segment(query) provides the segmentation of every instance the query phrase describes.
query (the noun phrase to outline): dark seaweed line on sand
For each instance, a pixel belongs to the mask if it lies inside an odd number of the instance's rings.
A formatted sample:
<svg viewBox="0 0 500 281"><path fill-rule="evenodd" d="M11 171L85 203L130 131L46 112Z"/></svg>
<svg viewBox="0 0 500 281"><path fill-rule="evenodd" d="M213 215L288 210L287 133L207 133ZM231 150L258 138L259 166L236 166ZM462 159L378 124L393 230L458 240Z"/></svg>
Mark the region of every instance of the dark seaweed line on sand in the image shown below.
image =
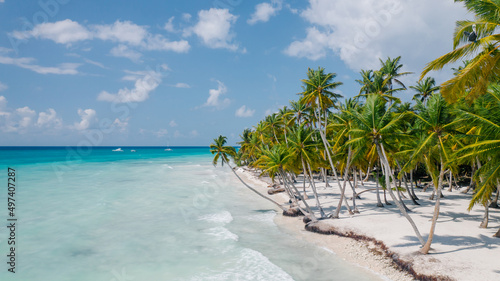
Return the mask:
<svg viewBox="0 0 500 281"><path fill-rule="evenodd" d="M346 233L344 233L337 231L333 228L329 228L328 230L323 230L318 226L314 223L309 223L305 225L305 230L312 232L327 235L335 235L339 236L353 239L357 241L368 242L372 242L376 246L379 251L375 251L390 259L392 264L397 269L401 271L406 272L412 276L415 280L428 281L453 281L450 277L439 275L428 275L420 274L415 271L411 262L405 261L399 258L398 254L390 250L383 242L371 237L366 236L357 234L351 231Z"/></svg>

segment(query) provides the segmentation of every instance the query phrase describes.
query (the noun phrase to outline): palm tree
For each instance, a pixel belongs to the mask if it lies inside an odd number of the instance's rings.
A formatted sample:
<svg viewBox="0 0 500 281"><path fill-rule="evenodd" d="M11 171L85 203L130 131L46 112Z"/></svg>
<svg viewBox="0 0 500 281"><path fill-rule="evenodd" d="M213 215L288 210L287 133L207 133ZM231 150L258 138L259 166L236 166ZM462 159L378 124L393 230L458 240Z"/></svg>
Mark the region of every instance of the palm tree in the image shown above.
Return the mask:
<svg viewBox="0 0 500 281"><path fill-rule="evenodd" d="M388 57L386 61L385 62L380 59L379 59L382 66L380 70L388 80L388 85L390 90L393 90L393 84L398 84L401 88L399 89L403 89L406 90L406 86L401 82L399 78L406 75L412 74L412 72L400 72L403 66L404 65L400 64L401 56L396 57L398 58L392 59Z"/></svg>
<svg viewBox="0 0 500 281"><path fill-rule="evenodd" d="M313 70L309 68L307 73L308 79L302 80L303 84L303 89L301 101L309 106L313 112L313 116L316 120L316 128L317 128L324 145L326 154L324 155L328 160L335 177L341 193L341 201L344 196L344 192L341 186L336 169L333 163L330 151L330 146L326 138L326 132L328 116L328 108L333 107L338 98L342 97L342 96L331 91L344 83L340 82L334 82L336 75L335 73L325 73L324 68L319 67L318 70Z"/></svg>
<svg viewBox="0 0 500 281"><path fill-rule="evenodd" d="M479 96L485 93L490 83L496 81L500 74L500 54L498 50L500 46L500 34L496 33L500 24L500 6L497 1L487 0L455 0L455 2L462 2L467 10L475 16L475 20L471 21L465 20L457 21L454 33L454 43L453 50L429 63L423 71L420 78L421 79L428 73L433 70L438 70L449 64L469 57L475 55L467 66L461 70L456 76L444 83L441 87L441 93L446 100L454 102L463 97L470 102ZM478 39L471 40L469 36L473 31Z"/></svg>
<svg viewBox="0 0 500 281"><path fill-rule="evenodd" d="M351 116L354 125L350 132L353 138L349 142L358 147L375 145L379 159L385 172L386 186L390 187L390 176L395 184L396 181L393 176L393 172L388 160L385 147L391 149L392 145L391 140L396 140L405 136L398 130L398 126L404 118L406 114L401 114L394 116L391 112L396 103L387 107L386 102L382 96L376 94L372 94L367 97L366 102L360 111L347 111ZM388 192L405 218L409 221L419 241L424 245L424 241L416 225L399 200L395 196L391 188L388 188Z"/></svg>
<svg viewBox="0 0 500 281"><path fill-rule="evenodd" d="M295 162L298 162L302 169L304 177L304 195L305 193L305 179L307 178L313 190L317 206L320 212L321 217L326 217L320 203L315 184L312 172L311 166L313 166L318 162L317 151L317 143L313 139L314 135L314 131L309 128L305 128L303 124L299 126L295 126L290 129L289 146L290 153L294 156Z"/></svg>
<svg viewBox="0 0 500 281"><path fill-rule="evenodd" d="M420 99L420 100L424 105L426 104L426 100L436 91L438 91L440 87L435 85L435 79L431 77L428 77L424 80L418 81L416 85L415 86L411 86L409 87L415 90L416 90L417 94L414 95L413 99L415 100Z"/></svg>
<svg viewBox="0 0 500 281"><path fill-rule="evenodd" d="M462 122L478 127L480 130L475 137L477 140L457 151L458 156L457 160L466 159L482 159L485 164L480 167L474 175L474 179L478 184L477 190L472 199L469 210L477 203L481 203L487 206L489 200L496 189L500 187L499 180L500 182L500 85L492 85L489 90L488 93L474 102L474 106L470 108L465 107L458 110Z"/></svg>
<svg viewBox="0 0 500 281"><path fill-rule="evenodd" d="M230 157L234 157L236 154L236 150L234 147L225 145L227 141L227 137L220 135L218 138L214 139L212 144L210 144L210 150L212 154L215 154L213 161L213 165L216 167L220 159L222 167L226 163L227 165L238 179L248 188L263 198L271 202L277 206L284 211L287 210L282 205L262 194L252 187L245 183L230 165Z"/></svg>
<svg viewBox="0 0 500 281"><path fill-rule="evenodd" d="M423 158L427 171L431 176L437 194L430 232L426 243L420 252L424 254L428 254L433 239L436 223L439 216L441 195L444 174L449 165L452 145L455 144L455 126L456 128L455 116L452 110L452 106L446 102L442 96L438 94L434 94L430 98L426 107L422 102L417 101L416 109L420 114L411 113L417 118L416 123L418 130L422 135L421 140L414 149L411 157L402 170L407 171L414 169L419 160Z"/></svg>

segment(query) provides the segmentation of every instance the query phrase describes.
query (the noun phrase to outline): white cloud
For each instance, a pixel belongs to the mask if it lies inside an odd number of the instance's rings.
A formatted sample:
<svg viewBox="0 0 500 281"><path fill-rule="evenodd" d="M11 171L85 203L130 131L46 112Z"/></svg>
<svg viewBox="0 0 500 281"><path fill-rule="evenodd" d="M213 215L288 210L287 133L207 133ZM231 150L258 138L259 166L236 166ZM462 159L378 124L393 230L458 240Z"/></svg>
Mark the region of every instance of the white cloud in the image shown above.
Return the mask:
<svg viewBox="0 0 500 281"><path fill-rule="evenodd" d="M117 20L116 22L110 25L94 25L93 27L96 37L102 40L109 40L122 43L127 43L133 45L137 45L141 44L148 33L145 27L137 25L129 21L121 21Z"/></svg>
<svg viewBox="0 0 500 281"><path fill-rule="evenodd" d="M122 57L127 58L135 62L138 62L142 56L143 55L139 52L135 51L123 44L121 44L111 49L110 54L116 57Z"/></svg>
<svg viewBox="0 0 500 281"><path fill-rule="evenodd" d="M13 65L23 68L28 69L41 74L54 74L69 75L73 75L78 74L77 68L82 64L72 63L66 63L60 64L56 67L46 67L33 64L33 62L36 60L32 58L15 58L0 56L0 64L4 64Z"/></svg>
<svg viewBox="0 0 500 281"><path fill-rule="evenodd" d="M193 130L190 132L190 136L192 137L196 137L200 134L196 131L198 130Z"/></svg>
<svg viewBox="0 0 500 281"><path fill-rule="evenodd" d="M128 118L122 121L118 118L116 118L113 123L114 128L117 128L119 132L126 132L128 128Z"/></svg>
<svg viewBox="0 0 500 281"><path fill-rule="evenodd" d="M244 105L240 107L240 108L236 110L235 115L237 117L241 117L243 118L248 117L252 117L254 115L255 111L256 110L251 110L251 109L246 107L246 105Z"/></svg>
<svg viewBox="0 0 500 281"><path fill-rule="evenodd" d="M257 5L256 4L255 11L251 16L247 23L252 25L257 23L260 22L268 22L271 17L276 15L282 8L282 0L276 0L269 3L261 3Z"/></svg>
<svg viewBox="0 0 500 281"><path fill-rule="evenodd" d="M85 62L99 67L103 69L110 69L102 64L102 63L90 60L91 59L84 59Z"/></svg>
<svg viewBox="0 0 500 281"><path fill-rule="evenodd" d="M146 72L128 72L133 75L127 75L122 79L129 81L135 79L135 84L133 89L124 88L119 90L117 94L113 94L103 91L99 94L97 99L100 101L104 101L120 103L139 102L144 101L149 98L149 93L154 90L159 86L162 81L162 75L160 72L152 71ZM163 70L167 70L168 68L166 65L162 66Z"/></svg>
<svg viewBox="0 0 500 281"><path fill-rule="evenodd" d="M57 43L64 44L68 44L84 40L92 39L92 33L87 29L78 23L68 19L52 23L42 23L35 26L32 30L20 32L21 31L14 31L12 34L14 38L19 39L27 39L31 37L52 40Z"/></svg>
<svg viewBox="0 0 500 281"><path fill-rule="evenodd" d="M169 126L172 127L176 127L179 125L174 121L176 120L172 120L169 122Z"/></svg>
<svg viewBox="0 0 500 281"><path fill-rule="evenodd" d="M174 87L179 88L191 88L191 86L185 83L178 83L174 85Z"/></svg>
<svg viewBox="0 0 500 281"><path fill-rule="evenodd" d="M95 25L90 25L88 28L72 20L67 19L58 22L37 24L31 31L15 31L11 34L17 39L25 39L34 38L49 39L61 44L69 44L80 41L96 39L115 42L122 44L111 51L112 55L130 58L136 58L138 53L125 48L123 44L130 46L147 50L153 50L172 51L182 53L189 51L190 47L189 43L185 40L175 41L170 41L161 35L157 34L153 34L148 31L147 26L140 26L130 21L124 21L116 20L113 24ZM170 28L168 22L165 28ZM169 21L171 25L172 17Z"/></svg>
<svg viewBox="0 0 500 281"><path fill-rule="evenodd" d="M305 57L312 60L316 60L321 58L326 55L326 46L328 45L329 35L321 32L315 27L307 28L307 35L305 39L300 41L295 41L290 44L286 50L285 48L285 54L296 57Z"/></svg>
<svg viewBox="0 0 500 281"><path fill-rule="evenodd" d="M5 0L0 0L0 3L4 3Z"/></svg>
<svg viewBox="0 0 500 281"><path fill-rule="evenodd" d="M39 113L37 123L36 121L36 126L39 127L49 128L58 129L62 127L62 119L57 117L57 114L55 110L51 108L50 108L45 112L41 112Z"/></svg>
<svg viewBox="0 0 500 281"><path fill-rule="evenodd" d="M166 24L165 22L164 28L166 31L171 32L176 32L176 31L173 25L173 21L175 17L172 16L172 18L171 16L167 22Z"/></svg>
<svg viewBox="0 0 500 281"><path fill-rule="evenodd" d="M337 55L352 69L356 71L368 68L375 68L379 66L378 58L395 57L401 55L404 64L414 71L422 69L425 63L451 50L452 35L456 19L467 19L467 13L463 6L450 0L444 1L423 0L419 1L377 0L361 0L357 1L345 0L332 1L328 0L310 0L308 8L301 12L301 16L311 24L307 31L306 38L292 42L285 51L287 55L315 60L325 57L330 53Z"/></svg>
<svg viewBox="0 0 500 281"><path fill-rule="evenodd" d="M238 17L230 13L228 9L220 9L212 8L209 10L202 10L198 12L199 21L195 26L184 31L188 35L192 32L196 34L202 41L205 45L211 48L225 48L234 51L238 50L238 45L232 42L234 35L231 31L231 25L235 23Z"/></svg>
<svg viewBox="0 0 500 281"><path fill-rule="evenodd" d="M74 124L72 128L80 131L88 129L91 125L97 121L96 115L96 111L92 109L88 109L82 110L83 109L78 109L78 115L80 116L81 120L80 122Z"/></svg>
<svg viewBox="0 0 500 281"><path fill-rule="evenodd" d="M166 39L160 35L148 35L147 40L140 45L147 50L156 50L173 51L179 53L185 53L189 51L190 47L189 42L185 40L175 41L170 41Z"/></svg>
<svg viewBox="0 0 500 281"><path fill-rule="evenodd" d="M0 83L0 92L5 90L9 88L8 87L7 85L2 83L1 81Z"/></svg>
<svg viewBox="0 0 500 281"><path fill-rule="evenodd" d="M152 133L155 135L157 136L155 137L161 138L167 135L168 133L169 132L165 129L161 129L155 132Z"/></svg>
<svg viewBox="0 0 500 281"><path fill-rule="evenodd" d="M222 99L221 100L221 96L227 93L227 89L225 85L220 81L217 81L218 85L218 89L210 89L209 92L209 96L206 102L203 106L210 107L214 107L218 109L222 109L226 107L230 104L230 100L228 98Z"/></svg>

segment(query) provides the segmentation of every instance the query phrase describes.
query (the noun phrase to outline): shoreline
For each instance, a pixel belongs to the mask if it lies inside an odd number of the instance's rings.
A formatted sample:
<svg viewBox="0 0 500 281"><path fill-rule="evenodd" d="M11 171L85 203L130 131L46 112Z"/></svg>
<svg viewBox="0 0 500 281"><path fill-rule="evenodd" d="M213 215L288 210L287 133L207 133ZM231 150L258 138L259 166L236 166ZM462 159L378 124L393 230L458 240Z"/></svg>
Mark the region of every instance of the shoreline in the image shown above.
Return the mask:
<svg viewBox="0 0 500 281"><path fill-rule="evenodd" d="M348 233L382 242L388 251L395 253L402 262L404 267L410 265L417 275L425 275L431 280L500 280L500 270L496 270L500 256L500 239L492 237L500 225L500 209L490 209L490 221L488 229L480 229L478 217L485 211L477 206L468 214L466 206L472 195L462 194L457 189L452 192L443 191L445 196L442 206L431 251L428 255L417 254L420 246L410 226L394 205L383 208L375 207L374 191L363 193L362 200L358 199L358 207L361 213L350 217L343 207L340 219L333 220L329 219L321 221L319 225L343 234ZM328 235L307 231L301 217L286 217L280 214L274 220L278 227L288 233L331 251L341 258L387 279L396 280L415 280L413 276L397 267L395 262L379 246L375 246L373 242L334 235ZM406 202L412 216L425 239L428 234L428 230L434 204L428 198L430 192L425 193L419 190L417 194L422 205L415 207ZM271 179L264 177L260 177L246 168L239 167L235 170L256 189L266 194ZM325 183L317 183L319 198L328 213L336 203L335 198L324 196L328 192L335 191L337 184L331 183L332 187L325 187ZM288 197L283 192L269 197L281 203L288 202ZM365 186L370 186L371 182L365 182ZM314 206L312 195L309 200Z"/></svg>

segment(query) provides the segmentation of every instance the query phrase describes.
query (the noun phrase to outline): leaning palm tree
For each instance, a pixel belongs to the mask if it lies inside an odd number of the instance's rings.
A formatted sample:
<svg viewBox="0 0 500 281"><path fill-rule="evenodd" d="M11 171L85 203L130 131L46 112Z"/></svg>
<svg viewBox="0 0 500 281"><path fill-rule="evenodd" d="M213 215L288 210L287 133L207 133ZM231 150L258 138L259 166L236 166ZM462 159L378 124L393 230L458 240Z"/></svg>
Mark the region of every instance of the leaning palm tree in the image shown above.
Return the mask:
<svg viewBox="0 0 500 281"><path fill-rule="evenodd" d="M231 146L226 146L227 137L221 135L212 141L214 141L210 146L210 150L212 154L215 154L213 161L213 165L216 167L220 159L222 167L226 163L227 165L238 179L248 188L263 198L271 202L277 206L284 211L287 209L280 204L264 195L243 181L239 175L233 169L230 164L230 158L236 156L236 149Z"/></svg>
<svg viewBox="0 0 500 281"><path fill-rule="evenodd" d="M455 0L455 2L462 2L467 10L475 16L475 19L471 21L467 20L457 21L454 33L454 50L440 57L429 63L423 71L420 78L421 79L431 71L440 69L449 64L474 56L468 65L458 72L456 76L442 84L441 89L441 93L446 100L454 102L463 97L470 102L479 96L485 93L490 83L496 81L500 75L500 53L498 49L500 46L500 35L497 28L500 27L500 3L496 0Z"/></svg>
<svg viewBox="0 0 500 281"><path fill-rule="evenodd" d="M390 90L392 90L394 84L398 84L401 88L402 89L406 90L406 86L401 82L400 77L407 75L412 74L412 72L400 72L400 71L403 67L404 66L400 63L401 57L401 56L396 57L398 58L392 59L388 57L386 61L379 60L381 64L382 65L380 70L388 80L388 85Z"/></svg>
<svg viewBox="0 0 500 281"><path fill-rule="evenodd" d="M412 155L407 163L402 169L405 172L414 169L416 165L423 159L428 173L430 174L435 188L436 198L435 207L428 239L424 246L420 251L423 255L428 253L433 239L437 220L439 216L441 195L445 170L449 167L450 158L452 147L456 143L455 136L455 128L456 126L455 115L452 111L452 106L446 102L442 96L438 94L433 94L425 107L422 102L417 101L416 109L420 114L411 113L417 118L416 123L418 130L422 136L419 142L413 150Z"/></svg>
<svg viewBox="0 0 500 281"><path fill-rule="evenodd" d="M412 99L416 100L420 100L425 106L427 99L435 92L439 90L439 86L434 85L436 84L435 79L431 77L428 77L424 80L418 81L416 85L414 86L409 86L417 92Z"/></svg>
<svg viewBox="0 0 500 281"><path fill-rule="evenodd" d="M382 167L386 176L386 186L391 187L390 176L395 184L396 181L393 175L393 171L389 162L386 151L386 147L390 150L393 144L390 142L405 137L398 129L399 124L404 120L405 114L399 114L394 116L391 109L397 105L395 103L387 107L387 103L382 96L375 94L371 94L367 98L365 103L360 111L346 111L351 117L353 124L353 128L349 131L353 138L348 142L357 147L367 147L375 145L379 159L381 160ZM425 243L415 223L399 200L395 196L391 188L387 188L388 193L396 204L403 216L408 220L421 244L424 245Z"/></svg>

